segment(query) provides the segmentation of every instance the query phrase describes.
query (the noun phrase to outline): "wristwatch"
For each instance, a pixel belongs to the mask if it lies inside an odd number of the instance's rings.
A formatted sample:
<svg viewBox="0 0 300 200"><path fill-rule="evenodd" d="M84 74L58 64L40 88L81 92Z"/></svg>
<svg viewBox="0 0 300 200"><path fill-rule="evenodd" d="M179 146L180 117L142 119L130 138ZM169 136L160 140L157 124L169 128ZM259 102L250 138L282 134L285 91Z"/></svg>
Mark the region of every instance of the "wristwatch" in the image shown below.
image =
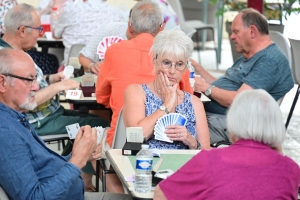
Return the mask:
<svg viewBox="0 0 300 200"><path fill-rule="evenodd" d="M169 113L169 112L167 108L163 105L158 108L163 111L165 111L168 115Z"/></svg>
<svg viewBox="0 0 300 200"><path fill-rule="evenodd" d="M214 85L210 85L210 87L206 90L204 94L208 97L210 97L212 92L212 90L215 86Z"/></svg>

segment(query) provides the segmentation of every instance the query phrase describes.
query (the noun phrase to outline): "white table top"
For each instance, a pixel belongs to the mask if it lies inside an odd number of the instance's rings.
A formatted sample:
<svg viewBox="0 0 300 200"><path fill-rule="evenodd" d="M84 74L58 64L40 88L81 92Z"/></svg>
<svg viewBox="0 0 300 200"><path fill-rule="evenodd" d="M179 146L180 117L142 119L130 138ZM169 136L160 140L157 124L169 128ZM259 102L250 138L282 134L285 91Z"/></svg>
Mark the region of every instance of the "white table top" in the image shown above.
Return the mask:
<svg viewBox="0 0 300 200"><path fill-rule="evenodd" d="M122 149L111 149L106 152L106 154L107 158L110 162L116 172L122 183L123 183L127 190L130 190L131 194L136 197L141 198L153 198L154 192L152 191L149 193L138 193L134 191L134 183L132 182L126 182L125 177L135 176L135 169L133 168L128 156L123 156L122 153ZM194 155L200 152L200 150L160 150L161 155L162 154L194 154Z"/></svg>
<svg viewBox="0 0 300 200"><path fill-rule="evenodd" d="M210 99L202 93L200 100L204 103L209 102L212 100ZM93 97L82 97L78 100L95 100L96 102L96 97L95 96Z"/></svg>

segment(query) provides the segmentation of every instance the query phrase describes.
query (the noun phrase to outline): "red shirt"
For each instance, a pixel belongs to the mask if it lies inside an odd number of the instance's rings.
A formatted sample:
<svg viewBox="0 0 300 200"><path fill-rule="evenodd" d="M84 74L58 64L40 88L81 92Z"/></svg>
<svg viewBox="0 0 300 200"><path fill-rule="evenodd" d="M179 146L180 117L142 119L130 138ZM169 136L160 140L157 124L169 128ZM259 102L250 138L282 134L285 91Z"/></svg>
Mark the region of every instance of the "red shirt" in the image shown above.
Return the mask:
<svg viewBox="0 0 300 200"><path fill-rule="evenodd" d="M131 84L139 84L152 82L155 78L154 66L149 51L153 43L154 38L151 34L143 33L130 40L125 40L115 44L108 48L106 52L104 62L101 66L96 85L96 94L97 102L111 108L113 112L111 127L107 134L107 142L111 147L114 135L115 128L120 110L123 106L124 102L124 92L127 86ZM181 89L191 93L193 92L189 82L189 73L187 70L179 84Z"/></svg>

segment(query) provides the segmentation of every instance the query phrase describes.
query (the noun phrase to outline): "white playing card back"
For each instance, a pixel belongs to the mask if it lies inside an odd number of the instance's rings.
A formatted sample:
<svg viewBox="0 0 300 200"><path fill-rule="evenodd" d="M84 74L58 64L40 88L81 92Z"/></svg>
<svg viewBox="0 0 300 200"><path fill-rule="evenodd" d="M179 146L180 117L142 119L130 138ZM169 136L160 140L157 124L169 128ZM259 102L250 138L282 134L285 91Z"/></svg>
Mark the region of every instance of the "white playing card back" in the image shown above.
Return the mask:
<svg viewBox="0 0 300 200"><path fill-rule="evenodd" d="M78 132L80 128L79 124L78 123L74 123L76 124L73 124L66 126L66 129L70 139L75 139L77 134L78 134Z"/></svg>
<svg viewBox="0 0 300 200"><path fill-rule="evenodd" d="M156 124L154 128L154 131L155 139L158 140L173 143L173 141L169 139L165 133L166 127L170 125L176 125L185 126L187 121L186 117L182 115L179 113L172 113L165 115L157 120Z"/></svg>

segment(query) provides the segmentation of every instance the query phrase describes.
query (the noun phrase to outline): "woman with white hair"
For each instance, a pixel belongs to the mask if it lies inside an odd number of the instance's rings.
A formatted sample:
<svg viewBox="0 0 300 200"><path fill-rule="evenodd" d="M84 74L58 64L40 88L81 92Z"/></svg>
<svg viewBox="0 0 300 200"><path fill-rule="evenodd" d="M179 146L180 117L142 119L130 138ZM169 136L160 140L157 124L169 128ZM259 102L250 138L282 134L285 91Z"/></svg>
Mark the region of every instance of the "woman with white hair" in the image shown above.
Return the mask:
<svg viewBox="0 0 300 200"><path fill-rule="evenodd" d="M300 170L298 165L294 161L287 157L282 155L280 149L285 137L285 130L280 109L277 103L268 93L260 89L258 90L248 90L242 92L236 96L227 114L227 126L230 133L233 144L226 148L214 149L210 151L202 151L194 157L180 169L157 186L154 199L222 199L226 198L235 199L297 199L300 180Z"/></svg>
<svg viewBox="0 0 300 200"><path fill-rule="evenodd" d="M183 75L187 69L189 59L193 50L193 41L181 31L177 30L167 30L159 33L155 38L150 53L153 59L154 69L156 76L155 80L151 83L139 85L140 84L134 84L127 87L125 93L123 112L125 127L142 127L144 136L151 148L164 149L210 149L210 144L209 133L205 114L202 102L197 97L179 89L178 85ZM172 143L156 140L154 134L154 127L158 119L169 113L179 113L187 118L187 122L185 126L175 125L171 125L167 127L165 133L169 139L173 141Z"/></svg>

